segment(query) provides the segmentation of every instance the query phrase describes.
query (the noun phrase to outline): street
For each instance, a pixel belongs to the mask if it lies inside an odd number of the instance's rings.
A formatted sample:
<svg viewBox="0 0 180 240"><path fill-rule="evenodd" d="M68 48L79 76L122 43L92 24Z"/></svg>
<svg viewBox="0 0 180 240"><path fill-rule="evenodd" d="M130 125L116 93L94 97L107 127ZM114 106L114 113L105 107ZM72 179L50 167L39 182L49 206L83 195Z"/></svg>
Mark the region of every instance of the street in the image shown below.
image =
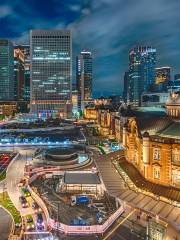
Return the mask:
<svg viewBox="0 0 180 240"><path fill-rule="evenodd" d="M12 223L12 219L11 217L4 209L0 207L0 240L7 240L9 235L11 231Z"/></svg>

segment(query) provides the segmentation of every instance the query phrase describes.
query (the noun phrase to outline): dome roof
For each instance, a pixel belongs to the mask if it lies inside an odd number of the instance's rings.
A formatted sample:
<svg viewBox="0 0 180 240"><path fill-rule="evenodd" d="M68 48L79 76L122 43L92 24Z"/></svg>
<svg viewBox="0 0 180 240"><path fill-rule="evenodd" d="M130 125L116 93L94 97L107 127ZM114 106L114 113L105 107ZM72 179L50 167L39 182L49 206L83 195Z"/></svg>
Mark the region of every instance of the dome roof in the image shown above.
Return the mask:
<svg viewBox="0 0 180 240"><path fill-rule="evenodd" d="M169 97L168 102L167 100L167 105L180 105L180 93L179 92L177 93L172 93Z"/></svg>
<svg viewBox="0 0 180 240"><path fill-rule="evenodd" d="M145 138L149 137L149 134L146 130L143 135L144 139Z"/></svg>

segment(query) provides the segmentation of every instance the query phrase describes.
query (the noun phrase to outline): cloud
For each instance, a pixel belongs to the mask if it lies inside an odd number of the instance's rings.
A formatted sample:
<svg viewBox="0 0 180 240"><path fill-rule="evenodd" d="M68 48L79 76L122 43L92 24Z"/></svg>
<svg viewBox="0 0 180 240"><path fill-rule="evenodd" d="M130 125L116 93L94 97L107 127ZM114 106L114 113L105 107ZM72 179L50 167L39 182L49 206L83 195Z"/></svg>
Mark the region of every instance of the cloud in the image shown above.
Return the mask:
<svg viewBox="0 0 180 240"><path fill-rule="evenodd" d="M0 8L0 19L3 18L4 18L10 15L11 13L12 15L12 10L10 6L5 5L1 5Z"/></svg>
<svg viewBox="0 0 180 240"><path fill-rule="evenodd" d="M125 71L128 67L128 55L129 49L137 45L151 45L157 48L158 60L157 65L159 66L164 64L173 66L176 72L179 69L178 60L180 57L180 44L179 40L180 36L179 26L180 22L180 17L179 12L180 2L175 0L171 1L163 0L153 0L149 1L139 0L140 1L128 0L124 1L120 0L101 0L97 1L93 1L88 15L82 17L70 25L73 32L74 40L76 43L77 49L88 48L94 52L94 78L95 86L101 86L101 91L106 88L113 89L116 87L118 94L123 85L123 76Z"/></svg>
<svg viewBox="0 0 180 240"><path fill-rule="evenodd" d="M5 2L0 8L1 22L0 20L1 32L5 33L13 39L20 42L28 40L28 31L31 29L43 28L47 29L54 28L58 29L66 27L72 29L73 35L73 49L74 61L77 54L84 48L92 50L94 59L93 67L94 73L94 80L95 92L108 93L115 92L119 94L122 90L123 82L123 76L128 67L128 55L129 49L137 45L151 45L157 48L157 66L168 65L172 66L175 72L180 72L179 62L180 56L180 17L179 13L180 5L180 0L139 0L137 1L131 0L67 0L69 1L50 0L45 3L43 0L33 0L29 1L17 0L1 0Z"/></svg>

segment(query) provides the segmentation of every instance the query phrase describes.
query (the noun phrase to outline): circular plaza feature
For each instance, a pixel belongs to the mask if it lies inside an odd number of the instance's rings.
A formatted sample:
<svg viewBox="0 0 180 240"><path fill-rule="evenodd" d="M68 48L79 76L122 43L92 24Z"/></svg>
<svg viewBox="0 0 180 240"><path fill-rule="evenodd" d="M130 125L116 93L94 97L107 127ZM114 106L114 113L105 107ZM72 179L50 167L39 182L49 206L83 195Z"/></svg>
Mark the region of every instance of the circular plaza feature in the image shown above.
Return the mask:
<svg viewBox="0 0 180 240"><path fill-rule="evenodd" d="M37 166L45 165L61 167L66 169L71 168L75 168L79 166L84 166L91 162L91 160L89 156L84 147L77 145L70 145L66 146L60 146L52 148L42 149L38 149L37 153L34 158L33 160L33 164Z"/></svg>
<svg viewBox="0 0 180 240"><path fill-rule="evenodd" d="M77 150L76 150L72 148L58 147L60 148L53 148L46 150L45 155L45 157L48 162L52 162L53 164L66 165L73 164L77 164L78 162L78 155Z"/></svg>

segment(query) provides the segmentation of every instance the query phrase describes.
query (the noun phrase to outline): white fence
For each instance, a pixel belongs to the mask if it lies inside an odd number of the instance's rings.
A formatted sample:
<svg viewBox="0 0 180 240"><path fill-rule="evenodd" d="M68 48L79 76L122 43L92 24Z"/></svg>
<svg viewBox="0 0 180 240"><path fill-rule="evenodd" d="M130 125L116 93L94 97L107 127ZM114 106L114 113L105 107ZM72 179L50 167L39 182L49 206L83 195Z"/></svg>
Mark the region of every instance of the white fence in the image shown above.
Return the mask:
<svg viewBox="0 0 180 240"><path fill-rule="evenodd" d="M66 234L72 235L89 234L103 234L115 221L120 215L122 215L125 210L125 208L123 202L122 203L122 204L115 213L112 214L102 225L82 226L71 226L58 222L57 222L53 219L50 218L48 210L45 204L41 198L28 186L28 188L32 196L37 202L42 209L45 215L47 222L47 223L51 229L57 230ZM29 179L29 183L33 181L37 178L37 176L42 174L41 172L39 173L37 173Z"/></svg>
<svg viewBox="0 0 180 240"><path fill-rule="evenodd" d="M79 235L84 234L82 235L88 234L86 235L93 234L103 234L114 222L124 211L124 206L121 206L118 210L107 219L105 223L101 225L83 226L71 226L63 224L64 223L57 222L54 220L53 219L49 219L49 225L52 229L57 230L66 234L71 235Z"/></svg>

